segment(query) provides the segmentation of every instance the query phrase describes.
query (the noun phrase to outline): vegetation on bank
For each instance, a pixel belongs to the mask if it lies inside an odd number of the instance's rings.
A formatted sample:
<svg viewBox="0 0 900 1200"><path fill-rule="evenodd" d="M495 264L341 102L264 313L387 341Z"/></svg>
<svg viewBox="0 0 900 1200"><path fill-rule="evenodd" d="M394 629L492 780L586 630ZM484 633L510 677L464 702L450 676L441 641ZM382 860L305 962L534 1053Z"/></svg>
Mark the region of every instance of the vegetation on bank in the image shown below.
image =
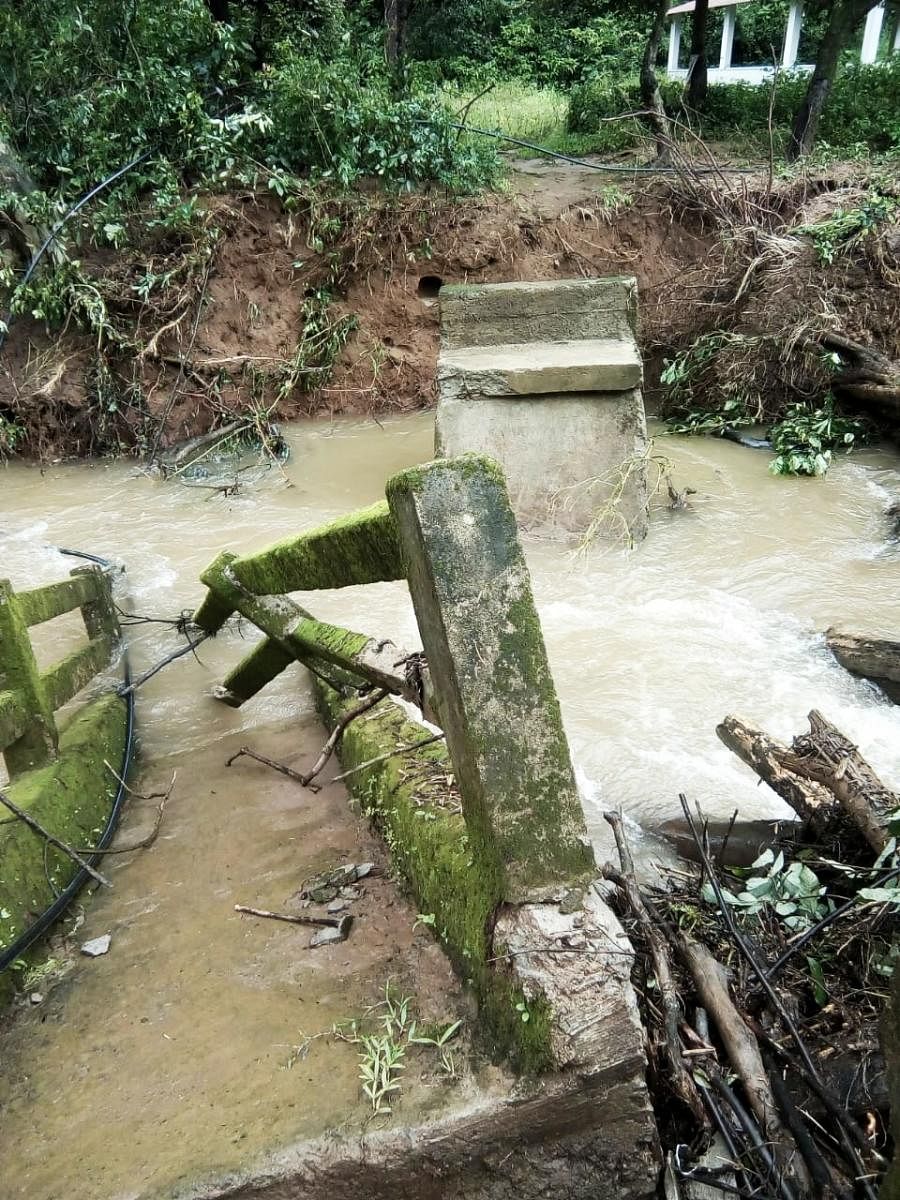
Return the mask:
<svg viewBox="0 0 900 1200"><path fill-rule="evenodd" d="M548 0L414 0L385 9L355 0L64 0L49 10L37 0L27 0L0 13L0 321L22 317L65 335L79 331L93 346L83 365L91 415L70 446L76 454L129 450L154 457L199 376L216 421L230 419L235 372L197 368L191 352L229 226L228 206L209 202L209 196L269 193L301 232L307 249L291 268L304 297L294 346L265 361L241 363L242 412L265 439L270 417L294 396L319 393L354 333L356 317L340 305L352 269L397 218L393 196L414 191L452 198L495 186L502 176L501 143L459 127L467 124L566 152L615 154L653 148L667 161L703 157L709 138L750 159L790 152L808 86L803 75L782 75L774 87L683 85L656 79L664 50L651 12L630 0ZM862 69L851 62L862 13L856 0L829 0L808 13L800 59L810 61L836 36L846 60L818 121L821 150L862 160L881 155L890 176L900 141L900 61ZM19 385L20 362L0 392L0 455L44 451L67 418L43 391L39 412ZM759 0L740 9L735 55L739 61L767 61L784 23L786 0ZM433 252L429 210L422 208L420 230L404 229L401 243L413 262ZM175 385L148 387L146 363L180 364ZM722 16L714 10L697 29L712 57ZM48 253L32 278L22 277L30 256L52 230ZM691 370L698 382L680 419L701 426L690 414L710 374ZM704 347L666 342L665 353L702 359ZM112 179L61 229L55 227L76 201ZM813 423L828 401L825 387L807 414ZM648 69L660 107L647 109ZM28 349L26 367L33 372L41 353ZM879 228L893 225L890 213L875 216ZM787 447L786 470L801 462Z"/></svg>

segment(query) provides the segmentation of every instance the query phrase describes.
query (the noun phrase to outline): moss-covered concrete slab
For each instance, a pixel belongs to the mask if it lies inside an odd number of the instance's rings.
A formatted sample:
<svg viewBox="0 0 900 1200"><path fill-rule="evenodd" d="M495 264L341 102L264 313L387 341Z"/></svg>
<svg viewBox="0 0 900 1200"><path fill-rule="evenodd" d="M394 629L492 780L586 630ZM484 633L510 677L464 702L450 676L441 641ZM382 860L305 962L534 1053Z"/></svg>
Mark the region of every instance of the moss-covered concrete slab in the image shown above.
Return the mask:
<svg viewBox="0 0 900 1200"><path fill-rule="evenodd" d="M83 848L95 845L109 815L117 787L116 779L104 763L104 759L118 768L122 760L126 729L126 710L124 700L111 694L86 705L61 734L59 759L18 777L5 789L11 799L57 837L70 845ZM47 852L45 872L45 841L19 820L5 820L10 814L4 810L0 833L0 949L12 944L54 900L53 887L62 891L77 869L71 859L51 847ZM0 998L9 993L12 981L8 971L0 976Z"/></svg>
<svg viewBox="0 0 900 1200"><path fill-rule="evenodd" d="M419 628L433 681L437 714L446 735L460 788L472 852L481 869L499 877L501 898L511 903L555 895L590 878L594 867L559 707L515 521L499 466L490 460L472 455L453 460L440 460L392 477L386 491L397 525Z"/></svg>
<svg viewBox="0 0 900 1200"><path fill-rule="evenodd" d="M241 587L254 594L281 594L299 590L330 589L402 578L399 550L391 517L386 504L382 501L295 537L284 540L257 554L240 557L232 564L233 577Z"/></svg>

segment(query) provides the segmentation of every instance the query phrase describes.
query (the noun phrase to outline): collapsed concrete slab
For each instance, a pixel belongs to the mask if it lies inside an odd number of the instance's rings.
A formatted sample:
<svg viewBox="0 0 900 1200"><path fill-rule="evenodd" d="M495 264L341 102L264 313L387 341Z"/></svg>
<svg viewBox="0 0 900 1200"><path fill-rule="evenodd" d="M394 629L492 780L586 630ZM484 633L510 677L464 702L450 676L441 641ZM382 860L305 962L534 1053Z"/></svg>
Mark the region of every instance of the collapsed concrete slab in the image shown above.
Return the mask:
<svg viewBox="0 0 900 1200"><path fill-rule="evenodd" d="M438 367L439 400L436 421L436 453L450 457L469 451L489 454L502 464L518 520L527 527L555 526L582 533L588 528L612 538L638 542L647 532L647 435L641 390L642 366L635 340L636 284L632 278L612 278L449 287L440 290L442 346Z"/></svg>
<svg viewBox="0 0 900 1200"><path fill-rule="evenodd" d="M450 1109L394 1138L366 1137L362 1161L348 1143L332 1145L324 1171L321 1142L299 1147L281 1163L286 1197L363 1186L373 1195L420 1195L420 1174L435 1197L535 1196L558 1192L580 1200L600 1194L626 1198L652 1195L658 1167L655 1128L644 1077L643 1034L630 978L633 951L615 916L592 887L597 874L515 518L499 464L483 456L469 454L416 467L388 480L386 504L241 560L223 553L201 576L211 591L194 620L213 632L228 613L238 611L262 630L268 639L233 671L219 695L229 703L243 703L291 660L328 665L327 680L317 671L314 684L325 725L341 731L342 778L390 847L394 867L450 962L478 1001L477 1041L493 1058L514 1068L517 1085ZM397 649L316 620L283 595L259 595L275 586L332 586L366 574L408 580L425 655L416 657L416 679L400 672ZM446 746L398 705L383 703L356 720L360 687L368 683L421 706L424 698L446 737Z"/></svg>

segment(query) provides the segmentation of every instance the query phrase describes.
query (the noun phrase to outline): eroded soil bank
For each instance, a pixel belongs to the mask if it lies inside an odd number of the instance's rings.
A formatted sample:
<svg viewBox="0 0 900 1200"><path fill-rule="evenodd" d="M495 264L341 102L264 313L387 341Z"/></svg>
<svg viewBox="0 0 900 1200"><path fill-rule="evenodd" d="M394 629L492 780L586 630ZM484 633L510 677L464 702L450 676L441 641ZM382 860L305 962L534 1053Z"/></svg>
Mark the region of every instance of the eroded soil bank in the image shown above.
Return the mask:
<svg viewBox="0 0 900 1200"><path fill-rule="evenodd" d="M15 324L0 364L0 413L21 428L15 450L43 459L120 451L148 453L241 415L252 425L314 413L406 411L431 405L438 343L437 293L441 284L629 274L639 279L642 350L652 399L663 358L708 332L718 333L716 377L704 381L714 391L740 384L751 412L828 391L822 352L802 347L821 328L836 329L895 358L900 354L900 233L890 221L877 235L831 246L829 263L815 238L796 232L867 203L871 182L842 167L772 183L765 175L638 178L537 161L516 164L507 193L463 199L435 194L400 197L298 198L289 209L269 193L206 197L193 224L178 236L133 226L134 250L83 250L83 263L102 309L99 328L79 334L73 319L60 334L24 317Z"/></svg>

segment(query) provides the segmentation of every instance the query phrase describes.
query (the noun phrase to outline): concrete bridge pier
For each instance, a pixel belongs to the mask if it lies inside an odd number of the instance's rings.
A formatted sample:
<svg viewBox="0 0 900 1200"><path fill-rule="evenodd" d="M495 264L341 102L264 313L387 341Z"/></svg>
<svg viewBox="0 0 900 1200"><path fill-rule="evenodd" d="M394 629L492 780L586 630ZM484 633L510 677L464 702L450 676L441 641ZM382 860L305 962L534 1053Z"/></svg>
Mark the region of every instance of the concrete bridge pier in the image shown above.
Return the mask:
<svg viewBox="0 0 900 1200"><path fill-rule="evenodd" d="M436 452L449 458L469 451L486 454L501 462L519 525L536 531L550 527L632 544L643 539L648 528L647 435L641 387L642 365L635 339L637 292L633 278L612 278L444 287L440 292L442 344L438 367L439 399L436 422Z"/></svg>

